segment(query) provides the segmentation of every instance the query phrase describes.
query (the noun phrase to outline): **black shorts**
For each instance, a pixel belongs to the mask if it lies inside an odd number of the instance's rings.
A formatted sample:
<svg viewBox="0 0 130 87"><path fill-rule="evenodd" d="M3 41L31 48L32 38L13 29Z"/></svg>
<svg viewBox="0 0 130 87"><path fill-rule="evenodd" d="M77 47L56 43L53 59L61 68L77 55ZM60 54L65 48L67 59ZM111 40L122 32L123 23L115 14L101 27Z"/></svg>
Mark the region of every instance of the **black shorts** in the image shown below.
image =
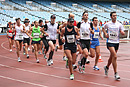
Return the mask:
<svg viewBox="0 0 130 87"><path fill-rule="evenodd" d="M52 40L48 39L47 42L52 41L54 45L55 43L56 45L56 40Z"/></svg>
<svg viewBox="0 0 130 87"><path fill-rule="evenodd" d="M86 48L88 49L88 53L89 52L90 46L90 40L86 40L80 39L81 46L82 50Z"/></svg>
<svg viewBox="0 0 130 87"><path fill-rule="evenodd" d="M29 45L30 45L30 38L24 38L23 40L23 44L26 43Z"/></svg>
<svg viewBox="0 0 130 87"><path fill-rule="evenodd" d="M60 35L59 33L58 38L59 45L63 45L65 43L63 43L61 38L60 40Z"/></svg>
<svg viewBox="0 0 130 87"><path fill-rule="evenodd" d="M65 44L64 46L64 50L70 50L72 54L73 53L76 53L77 51L77 45L73 44Z"/></svg>
<svg viewBox="0 0 130 87"><path fill-rule="evenodd" d="M16 40L14 41L19 41L19 43L22 43L23 40Z"/></svg>
<svg viewBox="0 0 130 87"><path fill-rule="evenodd" d="M117 50L119 49L119 43L107 43L107 48L109 51L109 47L114 47L116 51Z"/></svg>
<svg viewBox="0 0 130 87"><path fill-rule="evenodd" d="M34 41L32 40L31 44L40 44L40 41L42 40L36 41Z"/></svg>

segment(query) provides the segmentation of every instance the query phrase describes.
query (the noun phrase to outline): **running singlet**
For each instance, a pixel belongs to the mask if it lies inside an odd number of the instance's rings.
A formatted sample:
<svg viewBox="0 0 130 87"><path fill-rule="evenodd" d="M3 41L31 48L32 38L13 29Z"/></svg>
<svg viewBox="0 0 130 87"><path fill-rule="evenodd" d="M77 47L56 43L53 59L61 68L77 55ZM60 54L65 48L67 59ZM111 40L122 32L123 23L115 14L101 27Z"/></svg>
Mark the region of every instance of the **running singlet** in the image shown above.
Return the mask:
<svg viewBox="0 0 130 87"><path fill-rule="evenodd" d="M38 28L34 28L36 27L34 26L33 25L32 34L33 39L31 40L36 41L42 40L41 39L39 36L41 35L40 27L38 25Z"/></svg>
<svg viewBox="0 0 130 87"><path fill-rule="evenodd" d="M76 34L75 30L73 25L73 28L71 32L69 32L67 31L67 27L65 27L65 34L64 32L65 40L65 44L75 44L77 32Z"/></svg>
<svg viewBox="0 0 130 87"><path fill-rule="evenodd" d="M107 23L102 27L105 29L107 29L107 32L109 36L109 38L107 38L107 43L119 43L119 36L120 30L124 31L124 28L122 24L117 21L114 23L111 21Z"/></svg>
<svg viewBox="0 0 130 87"><path fill-rule="evenodd" d="M16 31L15 41L16 40L23 40L23 33L20 31L23 30L23 27L21 23L20 27L16 25L15 27Z"/></svg>
<svg viewBox="0 0 130 87"><path fill-rule="evenodd" d="M99 39L98 40L99 36L99 30L98 26L96 31L94 27L93 26L94 34L91 34L92 38L92 41L98 41Z"/></svg>
<svg viewBox="0 0 130 87"><path fill-rule="evenodd" d="M80 39L86 40L90 40L90 32L89 27L90 29L90 23L88 22L84 23L86 22L79 22L77 26L79 29L80 27L80 34L81 38Z"/></svg>
<svg viewBox="0 0 130 87"><path fill-rule="evenodd" d="M30 25L26 26L25 25L25 30L28 31L29 31ZM23 35L24 38L29 38L29 37L25 32Z"/></svg>
<svg viewBox="0 0 130 87"><path fill-rule="evenodd" d="M9 38L13 38L13 35L12 30L9 30L8 35Z"/></svg>

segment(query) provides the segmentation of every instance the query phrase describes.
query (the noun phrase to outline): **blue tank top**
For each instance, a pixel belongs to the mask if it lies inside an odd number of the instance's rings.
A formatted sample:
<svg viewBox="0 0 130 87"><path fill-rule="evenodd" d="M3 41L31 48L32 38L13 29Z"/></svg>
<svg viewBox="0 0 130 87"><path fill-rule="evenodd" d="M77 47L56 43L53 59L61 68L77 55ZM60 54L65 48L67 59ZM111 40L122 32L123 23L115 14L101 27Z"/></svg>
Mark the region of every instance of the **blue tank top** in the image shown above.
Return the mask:
<svg viewBox="0 0 130 87"><path fill-rule="evenodd" d="M98 41L99 39L99 30L98 26L96 31L94 27L93 26L94 34L91 34L91 41Z"/></svg>

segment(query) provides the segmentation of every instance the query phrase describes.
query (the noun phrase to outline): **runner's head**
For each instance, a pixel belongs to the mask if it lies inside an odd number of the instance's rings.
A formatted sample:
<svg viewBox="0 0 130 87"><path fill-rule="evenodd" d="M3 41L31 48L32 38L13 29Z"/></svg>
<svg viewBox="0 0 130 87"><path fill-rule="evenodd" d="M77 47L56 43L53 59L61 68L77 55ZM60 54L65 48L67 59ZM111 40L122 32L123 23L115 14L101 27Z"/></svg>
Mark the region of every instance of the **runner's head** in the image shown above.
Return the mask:
<svg viewBox="0 0 130 87"><path fill-rule="evenodd" d="M39 20L39 25L42 26L43 24L43 20Z"/></svg>
<svg viewBox="0 0 130 87"><path fill-rule="evenodd" d="M88 11L84 11L82 15L82 17L84 20L88 20Z"/></svg>
<svg viewBox="0 0 130 87"><path fill-rule="evenodd" d="M92 22L93 20L93 25L97 26L98 25L98 21L97 17L93 17Z"/></svg>
<svg viewBox="0 0 130 87"><path fill-rule="evenodd" d="M37 26L38 26L38 21L34 21L34 25Z"/></svg>
<svg viewBox="0 0 130 87"><path fill-rule="evenodd" d="M117 16L116 12L112 12L111 11L110 16L113 22L116 22Z"/></svg>
<svg viewBox="0 0 130 87"><path fill-rule="evenodd" d="M74 14L70 13L68 16L69 18L73 18L74 20Z"/></svg>
<svg viewBox="0 0 130 87"><path fill-rule="evenodd" d="M54 24L55 22L56 16L55 15L51 15L51 23Z"/></svg>
<svg viewBox="0 0 130 87"><path fill-rule="evenodd" d="M74 23L74 19L73 18L69 18L68 21L68 26L71 26L72 27Z"/></svg>
<svg viewBox="0 0 130 87"><path fill-rule="evenodd" d="M25 20L24 23L27 27L29 25L29 21L27 20Z"/></svg>
<svg viewBox="0 0 130 87"><path fill-rule="evenodd" d="M20 24L21 19L20 18L16 18L16 23L19 24Z"/></svg>

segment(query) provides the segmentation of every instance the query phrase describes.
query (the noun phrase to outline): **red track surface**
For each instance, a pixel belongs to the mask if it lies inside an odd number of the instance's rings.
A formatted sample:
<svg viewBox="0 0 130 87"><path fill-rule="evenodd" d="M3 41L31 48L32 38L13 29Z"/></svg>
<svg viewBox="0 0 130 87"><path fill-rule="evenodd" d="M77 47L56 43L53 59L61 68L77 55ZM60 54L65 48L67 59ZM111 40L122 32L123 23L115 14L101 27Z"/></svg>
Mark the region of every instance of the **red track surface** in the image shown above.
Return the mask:
<svg viewBox="0 0 130 87"><path fill-rule="evenodd" d="M105 62L99 62L98 66L100 67L100 71L94 71L93 69L94 59L90 58L88 59L92 62L88 65L86 65L86 72L85 74L81 74L77 71L79 70L74 71L75 78L73 81L69 80L69 70L65 68L65 63L66 62L62 61L62 57L63 51L58 50L58 52L55 52L54 57L54 65L50 66L47 66L46 64L46 60L42 58L44 57L41 55L39 55L40 62L41 63L37 64L33 53L29 52L30 56L30 58L28 59L26 59L26 55L25 57L22 52L21 52L20 56L22 61L21 63L17 62L16 50L17 49L13 48L13 52L9 52L8 41L6 37L7 36L0 36L0 87L107 87L129 87L130 85L130 43L122 43L120 44L120 48L118 54L118 73L120 74L121 78L121 80L119 81L115 81L112 66L111 66L109 71L109 75L107 78L104 74L104 70L103 69L104 65L106 65L108 57L109 57L109 52L106 48L105 43L101 43L101 52L102 60Z"/></svg>

